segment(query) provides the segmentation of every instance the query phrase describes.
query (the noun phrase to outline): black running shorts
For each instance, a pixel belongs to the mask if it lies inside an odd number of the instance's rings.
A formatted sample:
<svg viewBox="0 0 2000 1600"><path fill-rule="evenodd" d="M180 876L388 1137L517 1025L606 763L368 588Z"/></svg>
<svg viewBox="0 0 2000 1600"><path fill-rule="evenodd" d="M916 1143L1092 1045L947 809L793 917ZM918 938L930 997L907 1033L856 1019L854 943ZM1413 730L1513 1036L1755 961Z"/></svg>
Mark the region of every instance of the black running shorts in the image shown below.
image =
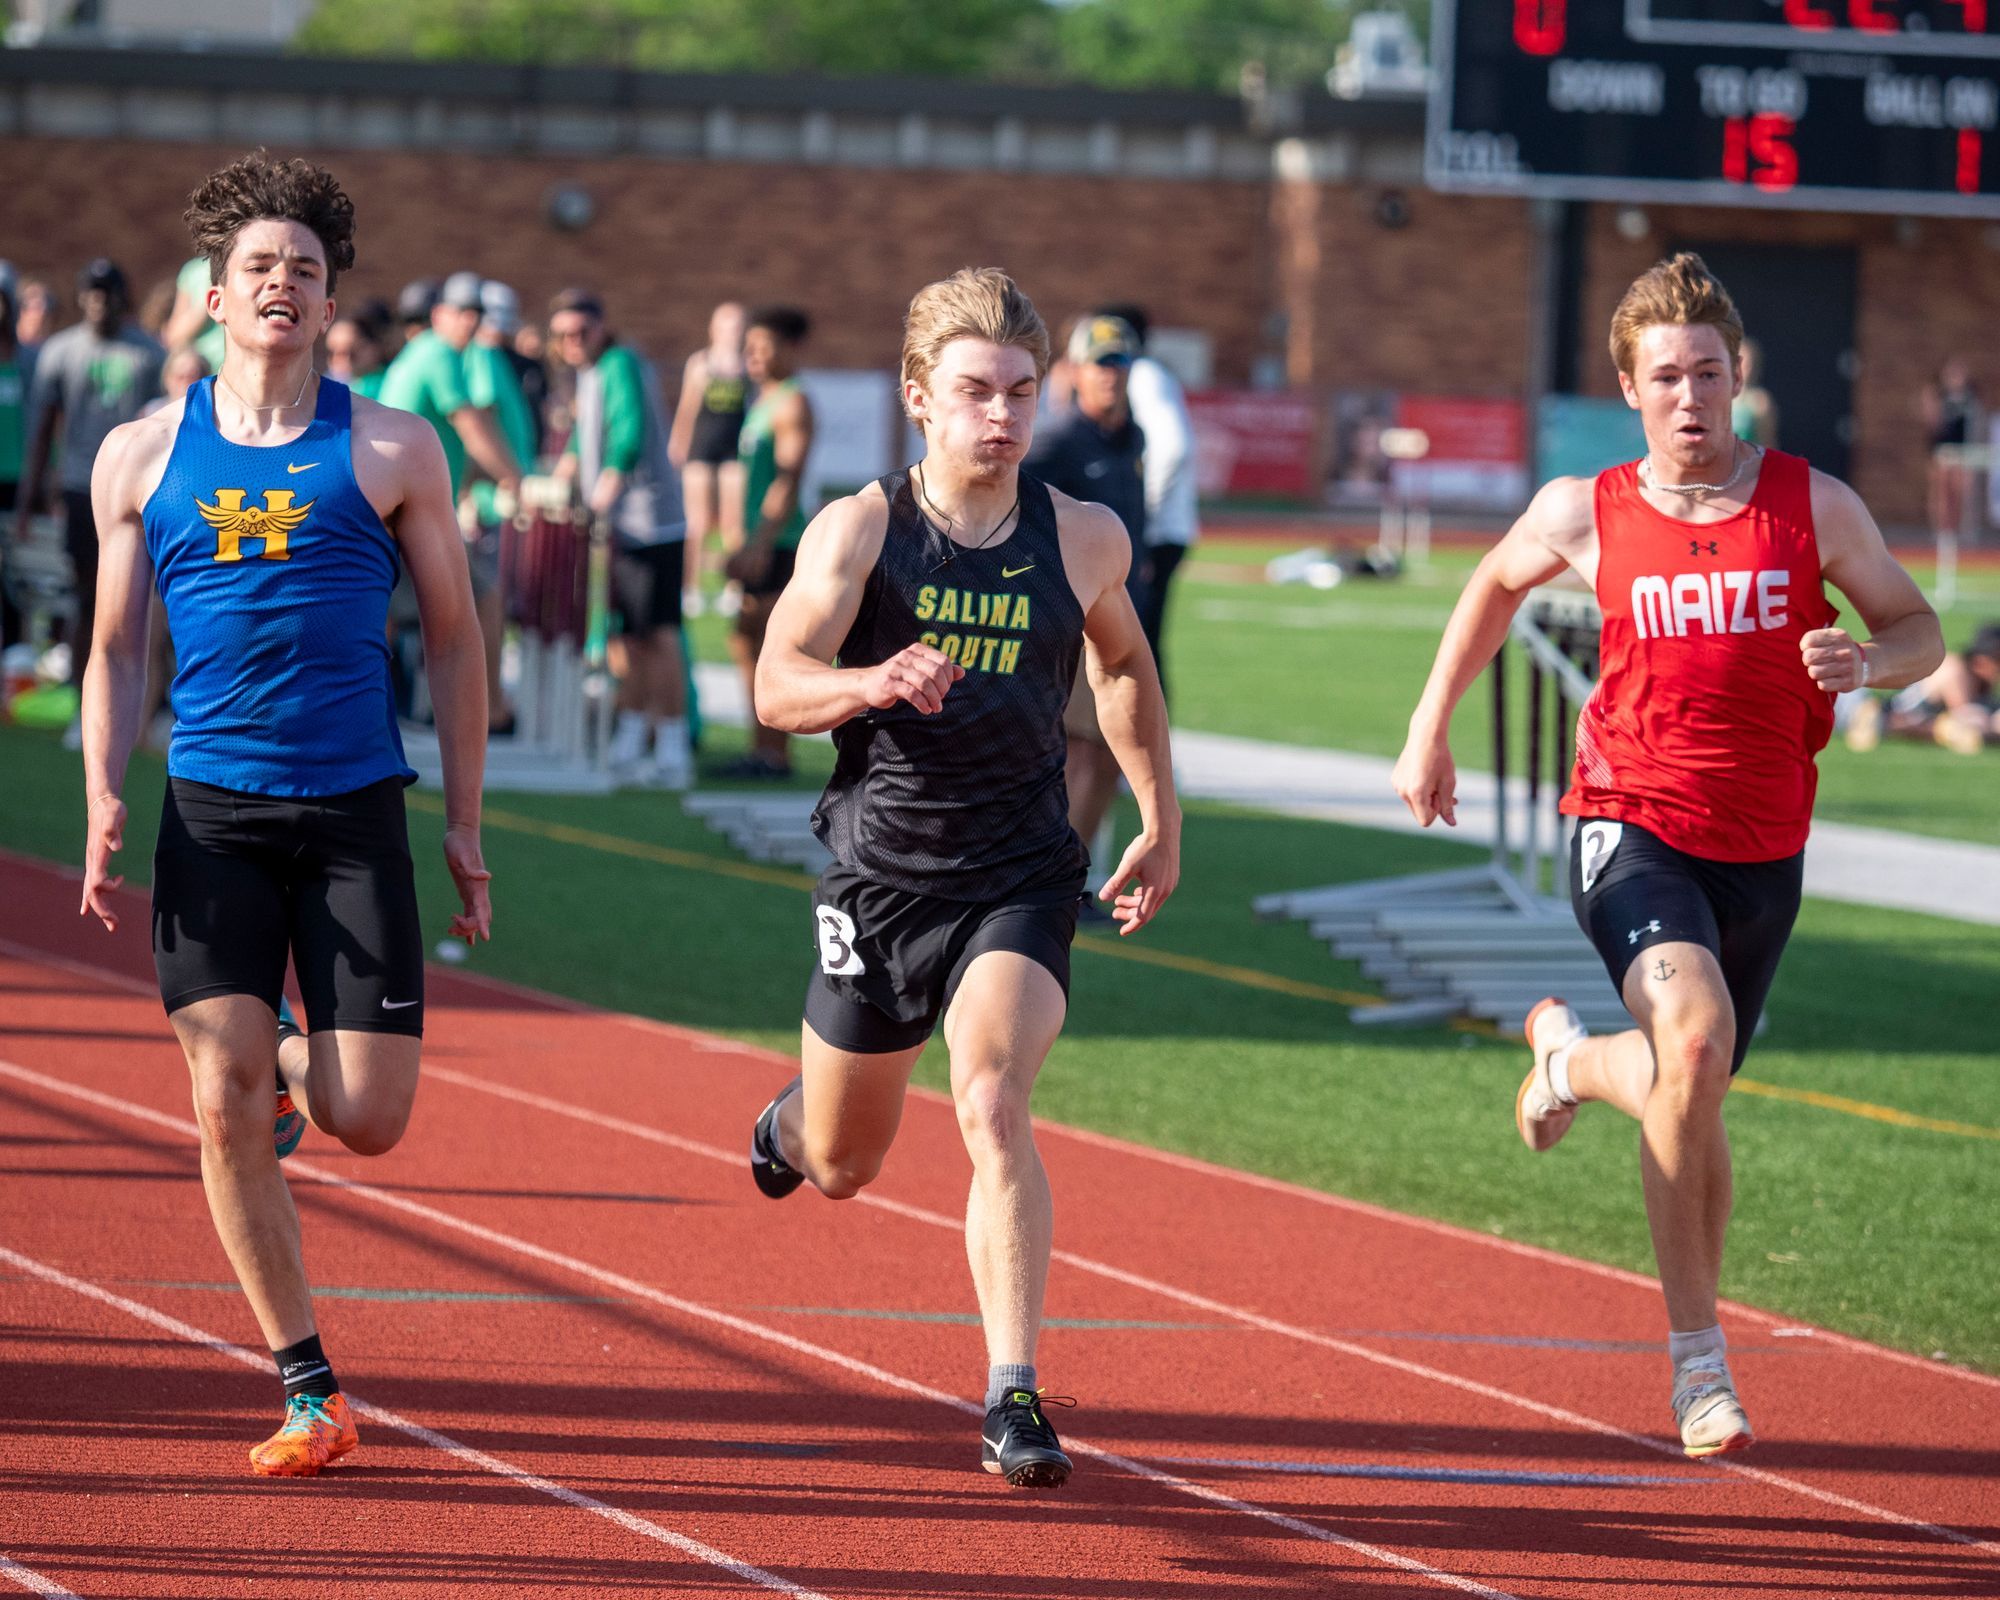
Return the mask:
<svg viewBox="0 0 2000 1600"><path fill-rule="evenodd" d="M861 1054L892 1053L924 1044L949 1006L968 967L977 956L994 951L1018 952L1046 968L1069 994L1070 956L1084 885L1080 876L1025 888L997 902L953 902L885 886L836 863L828 867L815 886L812 908L816 963L805 1001L804 1018L819 1038L838 1049Z"/></svg>
<svg viewBox="0 0 2000 1600"><path fill-rule="evenodd" d="M1622 996L1624 979L1633 962L1654 945L1678 941L1701 945L1716 956L1733 1006L1736 1038L1732 1072L1741 1068L1801 903L1803 851L1768 863L1715 862L1676 849L1638 825L1584 817L1576 826L1571 849L1571 900L1579 923L1597 950L1614 985Z"/></svg>
<svg viewBox="0 0 2000 1600"><path fill-rule="evenodd" d="M627 634L644 635L656 630L681 627L683 621L684 539L643 546L622 546L614 552L611 575L612 601Z"/></svg>
<svg viewBox="0 0 2000 1600"><path fill-rule="evenodd" d="M162 999L169 1014L197 1000L224 994L252 994L277 1009L289 956L296 966L308 1027L422 1035L424 1007L423 950L400 777L390 777L346 795L310 798L275 798L171 778L165 799L154 865L153 948Z"/></svg>

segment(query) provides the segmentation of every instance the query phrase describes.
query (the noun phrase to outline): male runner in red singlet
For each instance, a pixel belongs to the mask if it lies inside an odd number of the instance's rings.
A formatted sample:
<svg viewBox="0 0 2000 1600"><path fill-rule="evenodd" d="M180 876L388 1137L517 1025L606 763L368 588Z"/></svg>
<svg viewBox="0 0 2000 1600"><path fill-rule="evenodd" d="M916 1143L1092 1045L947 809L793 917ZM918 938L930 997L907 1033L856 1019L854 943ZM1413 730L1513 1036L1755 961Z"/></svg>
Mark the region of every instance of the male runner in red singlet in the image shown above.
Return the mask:
<svg viewBox="0 0 2000 1600"><path fill-rule="evenodd" d="M1669 1318L1674 1410L1686 1453L1698 1457L1749 1445L1753 1432L1735 1393L1715 1305L1732 1187L1721 1103L1743 1059L1799 905L1802 861L1817 777L1813 759L1832 731L1832 696L1865 684L1891 688L1926 676L1943 656L1939 622L1851 489L1796 458L1737 440L1730 429L1730 402L1741 385L1741 322L1726 292L1695 255L1681 254L1636 279L1613 314L1610 342L1625 399L1642 417L1647 456L1596 476L1553 480L1476 570L1448 625L1392 781L1421 823L1455 820L1455 772L1446 737L1453 707L1501 645L1526 593L1568 567L1594 586L1603 617L1600 683L1579 718L1575 780L1560 808L1578 819L1570 862L1572 902L1638 1027L1591 1039L1563 1001L1543 1000L1527 1019L1534 1064L1517 1097L1516 1126L1532 1150L1552 1148L1585 1100L1607 1101L1640 1121L1643 1191ZM1869 628L1865 642L1840 629L1821 580L1831 581Z"/></svg>

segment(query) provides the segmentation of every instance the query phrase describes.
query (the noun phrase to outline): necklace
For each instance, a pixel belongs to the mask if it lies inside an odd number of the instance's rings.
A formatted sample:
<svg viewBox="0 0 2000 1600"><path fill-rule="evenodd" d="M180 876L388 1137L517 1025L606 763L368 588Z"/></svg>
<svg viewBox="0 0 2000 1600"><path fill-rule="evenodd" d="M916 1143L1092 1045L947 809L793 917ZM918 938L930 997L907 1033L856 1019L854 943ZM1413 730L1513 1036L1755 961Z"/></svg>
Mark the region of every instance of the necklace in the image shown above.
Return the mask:
<svg viewBox="0 0 2000 1600"><path fill-rule="evenodd" d="M957 526L957 520L937 506L928 494L927 486L919 468L912 472L922 504L947 526L944 528L946 548L943 558L930 570L934 572L951 563L955 558L958 542L950 537L950 531ZM1014 501L992 529L978 542L965 547L971 550L985 549L1019 511L1021 500L1017 478L1017 493Z"/></svg>
<svg viewBox="0 0 2000 1600"><path fill-rule="evenodd" d="M306 389L317 375L317 371L309 365L298 392L292 402L258 406L251 403L230 383L221 371L217 371L217 380L248 410L257 414L269 411L277 411L295 408L301 403Z"/></svg>
<svg viewBox="0 0 2000 1600"><path fill-rule="evenodd" d="M1763 455L1762 446L1753 446L1751 454L1740 459L1728 479L1718 484L1683 484L1671 485L1659 483L1652 470L1649 455L1641 462L1640 471L1645 486L1657 491L1688 497L1698 494L1722 492L1733 486L1741 476L1745 466Z"/></svg>

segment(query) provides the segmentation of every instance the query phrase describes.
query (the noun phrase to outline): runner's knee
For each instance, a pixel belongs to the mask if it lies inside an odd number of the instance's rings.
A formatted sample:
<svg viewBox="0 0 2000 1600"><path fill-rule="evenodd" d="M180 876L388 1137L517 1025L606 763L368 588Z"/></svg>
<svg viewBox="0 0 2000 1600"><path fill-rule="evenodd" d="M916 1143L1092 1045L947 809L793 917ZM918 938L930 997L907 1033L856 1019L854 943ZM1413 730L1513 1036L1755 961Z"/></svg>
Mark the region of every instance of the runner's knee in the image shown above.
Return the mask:
<svg viewBox="0 0 2000 1600"><path fill-rule="evenodd" d="M257 1065L217 1055L193 1062L193 1105L202 1143L210 1148L229 1149L261 1143L269 1149L277 1094L270 1064Z"/></svg>
<svg viewBox="0 0 2000 1600"><path fill-rule="evenodd" d="M407 1126L411 1108L406 1101L398 1104L382 1103L345 1106L334 1116L334 1126L329 1130L349 1150L357 1155L372 1156L384 1154L399 1142Z"/></svg>
<svg viewBox="0 0 2000 1600"><path fill-rule="evenodd" d="M819 1191L828 1198L838 1200L852 1198L879 1176L886 1151L862 1147L846 1140L824 1140L816 1143L809 1132L805 1141L803 1169Z"/></svg>
<svg viewBox="0 0 2000 1600"><path fill-rule="evenodd" d="M1032 1135L1027 1094L999 1072L977 1072L955 1090L954 1099L961 1132L976 1162L985 1153L1004 1158L1031 1145Z"/></svg>
<svg viewBox="0 0 2000 1600"><path fill-rule="evenodd" d="M1719 1104L1727 1091L1734 1062L1734 1028L1725 1017L1692 1018L1655 1028L1652 1044L1656 1063L1656 1088L1690 1104Z"/></svg>

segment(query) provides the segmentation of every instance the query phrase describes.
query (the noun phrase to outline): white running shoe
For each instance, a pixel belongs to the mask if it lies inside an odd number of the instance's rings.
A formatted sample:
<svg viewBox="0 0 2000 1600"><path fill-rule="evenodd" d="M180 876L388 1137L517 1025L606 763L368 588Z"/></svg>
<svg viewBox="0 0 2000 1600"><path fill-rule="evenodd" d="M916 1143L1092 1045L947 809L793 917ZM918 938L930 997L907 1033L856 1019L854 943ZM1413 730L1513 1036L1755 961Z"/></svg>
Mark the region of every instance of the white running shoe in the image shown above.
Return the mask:
<svg viewBox="0 0 2000 1600"><path fill-rule="evenodd" d="M687 588L682 591L682 606L684 618L698 618L704 614L705 598L700 588Z"/></svg>
<svg viewBox="0 0 2000 1600"><path fill-rule="evenodd" d="M615 773L632 774L647 756L652 732L650 725L642 714L628 711L619 713L606 753L607 763Z"/></svg>
<svg viewBox="0 0 2000 1600"><path fill-rule="evenodd" d="M1697 1458L1746 1448L1754 1442L1754 1433L1735 1392L1725 1356L1720 1352L1692 1355L1676 1367L1671 1401L1686 1455Z"/></svg>
<svg viewBox="0 0 2000 1600"><path fill-rule="evenodd" d="M637 781L645 787L681 792L693 788L695 775L692 751L683 743L677 749L656 747L652 758L636 770Z"/></svg>
<svg viewBox="0 0 2000 1600"><path fill-rule="evenodd" d="M74 752L80 751L82 747L82 735L80 713L66 727L61 740L61 746L65 751Z"/></svg>
<svg viewBox="0 0 2000 1600"><path fill-rule="evenodd" d="M727 618L733 618L740 613L743 591L740 583L731 581L718 593L714 608L717 615Z"/></svg>
<svg viewBox="0 0 2000 1600"><path fill-rule="evenodd" d="M1588 1036L1575 1011L1559 998L1549 997L1538 1002L1528 1014L1524 1031L1534 1053L1533 1065L1517 1091L1516 1126L1528 1148L1538 1152L1549 1150L1566 1134L1576 1114L1577 1104L1560 1099L1549 1081L1548 1060L1555 1051Z"/></svg>

